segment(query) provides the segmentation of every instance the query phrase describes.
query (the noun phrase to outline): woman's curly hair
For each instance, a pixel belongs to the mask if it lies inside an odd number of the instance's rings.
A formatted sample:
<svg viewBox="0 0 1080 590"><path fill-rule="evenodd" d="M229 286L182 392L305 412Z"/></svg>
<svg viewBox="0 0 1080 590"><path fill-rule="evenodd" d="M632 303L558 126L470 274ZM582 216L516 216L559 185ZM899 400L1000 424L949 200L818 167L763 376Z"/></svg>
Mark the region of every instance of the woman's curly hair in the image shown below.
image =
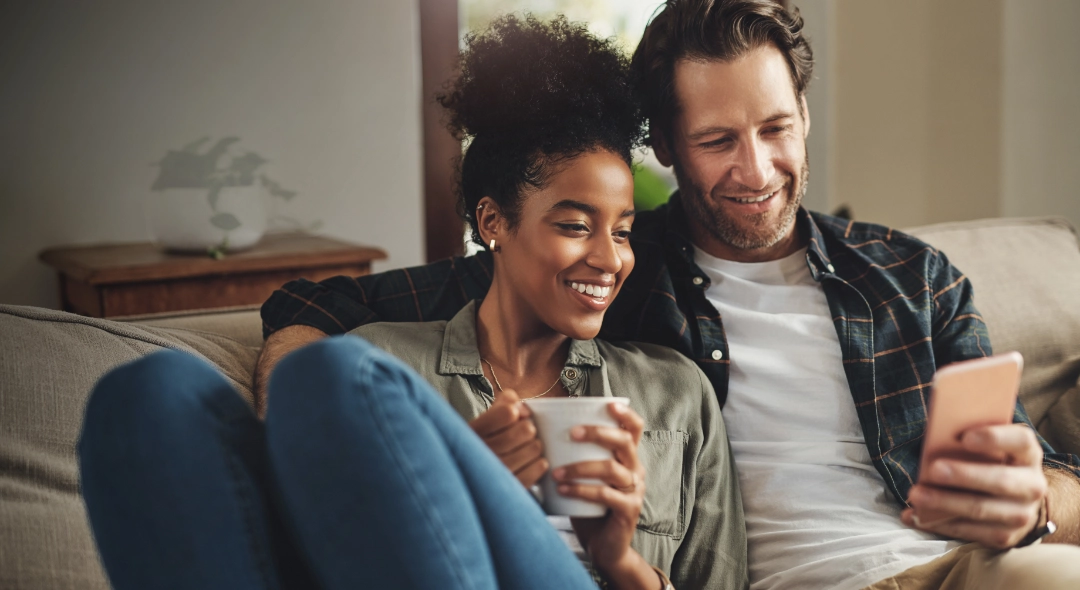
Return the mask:
<svg viewBox="0 0 1080 590"><path fill-rule="evenodd" d="M521 201L527 190L542 188L558 164L586 152L603 149L618 155L631 165L633 149L642 144L644 128L640 107L633 91L628 60L613 40L600 40L588 32L584 24L568 22L564 16L545 23L527 14L523 19L510 15L495 19L484 32L467 34L459 64L460 74L437 99L449 114L448 127L457 139L471 139L461 164L458 180L459 211L473 229L473 240L480 244L475 213L479 200L487 195L497 202L512 229L519 219Z"/></svg>

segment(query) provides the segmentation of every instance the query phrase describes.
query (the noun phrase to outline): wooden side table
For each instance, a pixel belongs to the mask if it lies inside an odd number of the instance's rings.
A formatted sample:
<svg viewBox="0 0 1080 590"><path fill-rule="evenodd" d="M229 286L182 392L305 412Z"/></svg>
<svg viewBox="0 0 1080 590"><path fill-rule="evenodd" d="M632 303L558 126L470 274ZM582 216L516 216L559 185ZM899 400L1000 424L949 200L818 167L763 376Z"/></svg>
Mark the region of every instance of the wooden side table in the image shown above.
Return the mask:
<svg viewBox="0 0 1080 590"><path fill-rule="evenodd" d="M155 243L137 243L49 248L40 254L41 259L59 272L61 302L64 310L94 317L107 317L260 304L285 283L302 277L316 282L337 275L359 276L370 273L370 262L387 258L383 250L325 237L299 233L269 234L254 248L216 260L206 255L184 255L163 252Z"/></svg>

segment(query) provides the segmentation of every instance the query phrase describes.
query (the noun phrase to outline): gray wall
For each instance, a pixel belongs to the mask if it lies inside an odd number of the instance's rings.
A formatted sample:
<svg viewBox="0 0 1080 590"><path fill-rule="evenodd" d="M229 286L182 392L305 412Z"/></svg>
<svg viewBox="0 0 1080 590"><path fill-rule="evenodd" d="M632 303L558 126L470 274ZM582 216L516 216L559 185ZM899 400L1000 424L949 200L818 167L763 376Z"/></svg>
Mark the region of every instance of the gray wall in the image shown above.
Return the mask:
<svg viewBox="0 0 1080 590"><path fill-rule="evenodd" d="M0 302L57 307L56 276L35 257L42 248L62 244L148 240L144 206L157 169L150 166L167 152L204 135L236 135L271 161L264 170L300 195L276 212L305 223L322 221L322 233L386 248L391 258L378 269L422 262L420 117L418 14L414 0L323 0L309 1L212 0L83 2L78 0L25 1L0 2Z"/></svg>

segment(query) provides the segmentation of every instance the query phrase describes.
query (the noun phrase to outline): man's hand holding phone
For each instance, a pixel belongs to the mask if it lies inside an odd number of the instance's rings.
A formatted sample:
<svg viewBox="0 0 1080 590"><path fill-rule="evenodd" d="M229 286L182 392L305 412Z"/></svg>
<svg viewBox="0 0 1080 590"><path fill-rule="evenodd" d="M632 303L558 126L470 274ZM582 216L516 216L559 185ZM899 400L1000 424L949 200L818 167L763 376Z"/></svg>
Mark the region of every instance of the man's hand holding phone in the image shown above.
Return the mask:
<svg viewBox="0 0 1080 590"><path fill-rule="evenodd" d="M1013 547L1039 524L1044 500L1048 486L1042 467L1043 452L1032 430L1022 423L969 428L961 433L960 442L965 450L995 462L985 462L939 457L922 466L919 481L911 490L908 500L912 507L903 511L902 518L907 525L949 537L978 542L986 546L999 549Z"/></svg>
<svg viewBox="0 0 1080 590"><path fill-rule="evenodd" d="M1023 362L1019 353L1011 353L957 363L944 368L935 375L918 482L909 493L909 507L901 514L904 524L949 537L978 542L989 547L1001 549L1015 546L1040 524L1049 484L1042 468L1043 451L1033 430L1026 425L1012 423Z"/></svg>

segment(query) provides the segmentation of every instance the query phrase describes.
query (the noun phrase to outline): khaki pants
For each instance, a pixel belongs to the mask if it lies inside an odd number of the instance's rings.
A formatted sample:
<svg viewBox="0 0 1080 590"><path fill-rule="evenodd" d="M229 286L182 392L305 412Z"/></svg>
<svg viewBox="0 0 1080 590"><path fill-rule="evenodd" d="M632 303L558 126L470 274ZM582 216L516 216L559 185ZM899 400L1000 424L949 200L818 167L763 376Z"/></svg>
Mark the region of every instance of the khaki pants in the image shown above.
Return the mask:
<svg viewBox="0 0 1080 590"><path fill-rule="evenodd" d="M865 590L1033 590L1080 589L1080 547L1060 544L1040 544L1023 548L1004 551L991 550L974 543L967 543L926 564L911 568L897 575L870 585Z"/></svg>

